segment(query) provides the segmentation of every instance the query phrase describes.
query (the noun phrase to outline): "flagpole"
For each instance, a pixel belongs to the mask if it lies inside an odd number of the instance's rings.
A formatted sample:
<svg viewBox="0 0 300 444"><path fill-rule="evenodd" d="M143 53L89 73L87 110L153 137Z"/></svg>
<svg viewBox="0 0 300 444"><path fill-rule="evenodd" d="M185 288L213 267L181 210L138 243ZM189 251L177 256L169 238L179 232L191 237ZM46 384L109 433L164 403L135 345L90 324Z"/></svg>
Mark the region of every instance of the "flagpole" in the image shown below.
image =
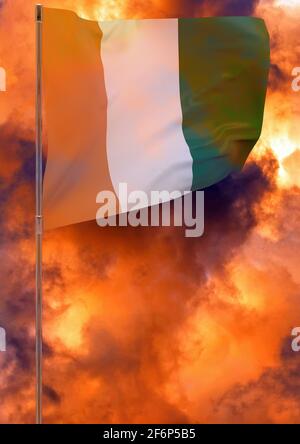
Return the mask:
<svg viewBox="0 0 300 444"><path fill-rule="evenodd" d="M43 163L42 130L42 22L43 6L39 4L35 8L36 36L36 218L36 282L36 333L36 424L42 424L42 239L43 229L42 225L43 221L42 210L42 185Z"/></svg>

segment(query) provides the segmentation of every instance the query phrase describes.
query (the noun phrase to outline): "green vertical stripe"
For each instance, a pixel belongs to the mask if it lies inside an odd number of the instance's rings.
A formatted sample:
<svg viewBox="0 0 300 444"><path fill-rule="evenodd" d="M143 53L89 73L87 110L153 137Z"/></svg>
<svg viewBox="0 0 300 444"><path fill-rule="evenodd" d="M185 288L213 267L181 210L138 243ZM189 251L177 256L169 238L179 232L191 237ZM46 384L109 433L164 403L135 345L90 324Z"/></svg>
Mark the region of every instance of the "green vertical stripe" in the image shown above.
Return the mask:
<svg viewBox="0 0 300 444"><path fill-rule="evenodd" d="M261 131L269 65L269 37L263 20L249 17L216 17L218 18L179 19L179 43L180 91L183 116L183 131L193 159L193 190L203 188L221 180L233 171L242 167L247 157L259 138Z"/></svg>

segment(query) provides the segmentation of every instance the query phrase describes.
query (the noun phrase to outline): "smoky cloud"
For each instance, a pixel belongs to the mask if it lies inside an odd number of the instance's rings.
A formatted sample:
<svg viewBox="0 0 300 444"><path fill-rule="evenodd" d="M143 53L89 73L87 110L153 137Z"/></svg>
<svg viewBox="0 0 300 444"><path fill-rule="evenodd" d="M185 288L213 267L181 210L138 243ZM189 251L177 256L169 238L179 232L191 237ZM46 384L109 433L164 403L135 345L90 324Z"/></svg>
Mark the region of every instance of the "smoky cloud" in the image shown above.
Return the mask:
<svg viewBox="0 0 300 444"><path fill-rule="evenodd" d="M44 415L46 422L87 423L145 422L164 423L222 422L299 422L298 405L298 358L289 351L287 332L297 323L296 303L300 284L298 276L299 187L281 189L277 180L283 164L259 144L242 172L236 173L205 191L205 235L198 239L186 239L181 228L99 228L94 221L49 232L44 237ZM16 0L16 10L1 2L1 21L14 35L23 59L3 50L19 94L9 96L0 128L0 236L1 268L0 325L7 330L8 352L0 355L1 423L34 422L34 145L33 95L34 37L31 21L33 4ZM149 1L115 2L125 17L176 17L210 15L255 15L263 3L255 1ZM271 94L284 92L289 65L286 60L286 50L295 43L286 42L290 21L281 15L283 33L279 33L276 9L267 9L273 54L270 85ZM48 0L46 5L73 9L83 7L88 15L97 2L71 1L58 2ZM283 116L279 123L273 114L267 114L266 126L286 122L287 116L281 112L282 98L270 107ZM292 156L284 171L297 177L297 158Z"/></svg>
<svg viewBox="0 0 300 444"><path fill-rule="evenodd" d="M218 16L223 15L227 16L252 15L257 7L259 0L218 0L213 2L206 0L188 0L178 1L180 0L152 1L129 1L125 10L127 15L145 14L149 17L193 17L209 15L213 15Z"/></svg>

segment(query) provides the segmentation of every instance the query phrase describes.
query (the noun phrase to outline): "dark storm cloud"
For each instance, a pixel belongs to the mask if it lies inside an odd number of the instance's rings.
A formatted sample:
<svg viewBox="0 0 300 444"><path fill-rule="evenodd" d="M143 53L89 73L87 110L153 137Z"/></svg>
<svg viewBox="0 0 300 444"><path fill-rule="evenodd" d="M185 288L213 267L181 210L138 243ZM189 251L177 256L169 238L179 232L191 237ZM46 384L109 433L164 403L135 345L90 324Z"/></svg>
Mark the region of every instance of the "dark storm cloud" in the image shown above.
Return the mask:
<svg viewBox="0 0 300 444"><path fill-rule="evenodd" d="M253 212L253 206L263 198L266 192L274 192L277 172L279 166L277 161L273 155L269 152L261 162L248 162L245 166L242 171L232 174L222 181L205 190L206 200L206 217L216 224L220 221L221 214L229 232L236 231L234 225L238 223L240 227L241 232L247 231L256 224L256 219Z"/></svg>
<svg viewBox="0 0 300 444"><path fill-rule="evenodd" d="M277 90L282 90L289 81L290 83L290 76L289 76L280 68L278 64L273 63L270 65L269 80L269 88L274 91Z"/></svg>
<svg viewBox="0 0 300 444"><path fill-rule="evenodd" d="M54 287L54 286L62 288L60 289L65 289L65 284L62 271L59 265L58 264L54 264L48 265L50 264L45 264L43 270L43 277L48 286Z"/></svg>
<svg viewBox="0 0 300 444"><path fill-rule="evenodd" d="M270 153L260 164L253 162L247 163L241 172L234 173L222 181L210 187L205 190L205 231L202 238L194 239L185 239L183 231L178 230L178 235L170 240L175 252L178 242L181 248L182 268L188 272L189 279L200 277L202 273L210 273L214 270L222 268L236 251L247 239L252 230L257 224L257 215L255 208L267 193L276 190L275 179L277 173L278 163Z"/></svg>
<svg viewBox="0 0 300 444"><path fill-rule="evenodd" d="M34 182L35 160L35 149L34 134L30 132L25 132L20 128L16 127L12 122L8 121L8 122L0 126L0 146L7 148L5 152L7 164L7 168L13 167L14 162L16 165L14 173L18 176L11 177L10 175L6 176L4 168L0 172L0 180L2 185L11 184L15 186L19 186L20 180Z"/></svg>
<svg viewBox="0 0 300 444"><path fill-rule="evenodd" d="M34 366L34 361L35 343L33 339L29 338L28 331L25 326L24 328L18 328L14 333L10 327L8 330L9 335L7 345L9 349L10 348L14 349L15 353L15 357L20 368L24 371L29 372L33 370Z"/></svg>
<svg viewBox="0 0 300 444"><path fill-rule="evenodd" d="M48 385L44 385L43 388L43 394L54 404L60 404L61 400L61 398L59 394L50 386Z"/></svg>
<svg viewBox="0 0 300 444"><path fill-rule="evenodd" d="M136 372L139 365L138 355L129 350L123 350L120 342L109 332L103 329L97 319L93 319L89 324L87 331L86 331L88 338L93 340L87 346L91 353L81 361L82 368L96 376L99 372L109 380L116 373L122 372L123 373Z"/></svg>
<svg viewBox="0 0 300 444"><path fill-rule="evenodd" d="M300 408L300 381L299 377L300 371L300 362L298 354L291 351L290 344L291 340L289 337L289 357L283 356L279 365L275 367L265 370L259 378L246 384L240 384L235 386L225 394L222 398L217 400L215 410L216 415L222 411L221 415L224 415L224 411L228 413L226 415L228 422L234 422L234 418L239 418L239 422L243 422L247 423L256 421L273 422L270 410L270 403L282 413L286 408L289 412L289 406L288 402L292 403L294 413L290 412L289 417L292 422L298 423L298 412ZM285 348L287 343L285 339L284 346Z"/></svg>
<svg viewBox="0 0 300 444"><path fill-rule="evenodd" d="M214 6L217 10L219 14L228 15L226 16L232 15L234 16L243 15L247 16L253 14L254 11L260 0L218 0L213 2ZM211 2L209 1L204 2L208 7Z"/></svg>
<svg viewBox="0 0 300 444"><path fill-rule="evenodd" d="M1 289L2 307L0 313L0 324L6 329L7 335L7 346L8 350L7 355L8 362L16 361L18 371L29 371L34 369L34 340L30 334L30 329L34 320L34 269L23 260L10 254L3 258L5 262L1 266L0 273ZM10 243L5 247L17 251L17 245Z"/></svg>
<svg viewBox="0 0 300 444"><path fill-rule="evenodd" d="M103 329L96 317L90 322L86 334L87 342L85 343L88 354L81 359L77 358L76 367L81 374L88 374L94 378L100 377L105 383L105 394L100 402L105 404L107 396L116 411L122 412L126 422L133 421L130 415L126 418L126 411L147 409L151 406L153 411L147 413L148 417L160 419L162 422L187 423L189 419L181 409L174 406L165 398L158 388L163 384L167 376L161 365L155 344L160 339L160 335L167 337L172 331L175 326L169 325L161 326L157 330L154 325L153 310L150 303L148 317L143 319L143 325L137 322L133 336L129 342L123 341L116 337L110 332ZM104 421L110 409L99 409L99 420ZM145 377L144 370L148 362L150 374ZM127 386L134 387L131 394L127 394ZM174 347L173 352L179 354L178 350ZM161 300L161 305L165 306L165 301ZM151 376L152 371L155 376L155 381ZM172 350L172 346L165 349Z"/></svg>
<svg viewBox="0 0 300 444"><path fill-rule="evenodd" d="M9 122L0 127L0 146L8 148L0 153L3 158L3 162L0 166L0 213L2 216L0 219L0 243L10 240L16 240L33 236L35 210L34 205L35 181L34 183L35 167L35 147L33 139ZM16 225L19 225L16 231Z"/></svg>
<svg viewBox="0 0 300 444"><path fill-rule="evenodd" d="M140 17L145 10L147 18L154 17L187 17L217 15L233 16L242 15L250 15L254 13L256 7L260 0L214 0L213 2L210 0L167 0L153 3L151 0L142 2L137 0L135 1L130 1L127 10L127 16L129 17L138 13Z"/></svg>
<svg viewBox="0 0 300 444"><path fill-rule="evenodd" d="M8 371L5 390L1 391L1 398L3 403L14 398L15 407L21 411L24 400L21 395L18 399L15 394L20 393L25 389L29 389L34 384L35 352L35 342L32 332L35 316L34 267L25 251L30 251L30 244L32 240L32 251L34 251L34 147L33 137L30 133L18 128L10 122L0 126L0 144L1 148L0 157L0 235L1 257L0 278L1 286L0 325L6 329L7 351L2 357L1 367L3 372ZM24 422L32 422L34 413L29 409L23 416ZM12 365L14 372L9 371ZM14 418L10 421L14 423Z"/></svg>

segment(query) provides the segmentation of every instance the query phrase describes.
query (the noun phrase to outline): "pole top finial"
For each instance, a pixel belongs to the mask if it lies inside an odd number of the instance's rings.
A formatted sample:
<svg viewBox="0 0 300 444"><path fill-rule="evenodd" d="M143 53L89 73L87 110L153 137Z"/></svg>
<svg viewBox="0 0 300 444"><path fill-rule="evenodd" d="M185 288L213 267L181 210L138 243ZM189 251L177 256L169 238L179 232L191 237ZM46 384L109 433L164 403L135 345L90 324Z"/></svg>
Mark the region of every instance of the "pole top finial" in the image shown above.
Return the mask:
<svg viewBox="0 0 300 444"><path fill-rule="evenodd" d="M42 16L43 6L41 4L37 4L36 7L36 21L38 22L42 22Z"/></svg>

